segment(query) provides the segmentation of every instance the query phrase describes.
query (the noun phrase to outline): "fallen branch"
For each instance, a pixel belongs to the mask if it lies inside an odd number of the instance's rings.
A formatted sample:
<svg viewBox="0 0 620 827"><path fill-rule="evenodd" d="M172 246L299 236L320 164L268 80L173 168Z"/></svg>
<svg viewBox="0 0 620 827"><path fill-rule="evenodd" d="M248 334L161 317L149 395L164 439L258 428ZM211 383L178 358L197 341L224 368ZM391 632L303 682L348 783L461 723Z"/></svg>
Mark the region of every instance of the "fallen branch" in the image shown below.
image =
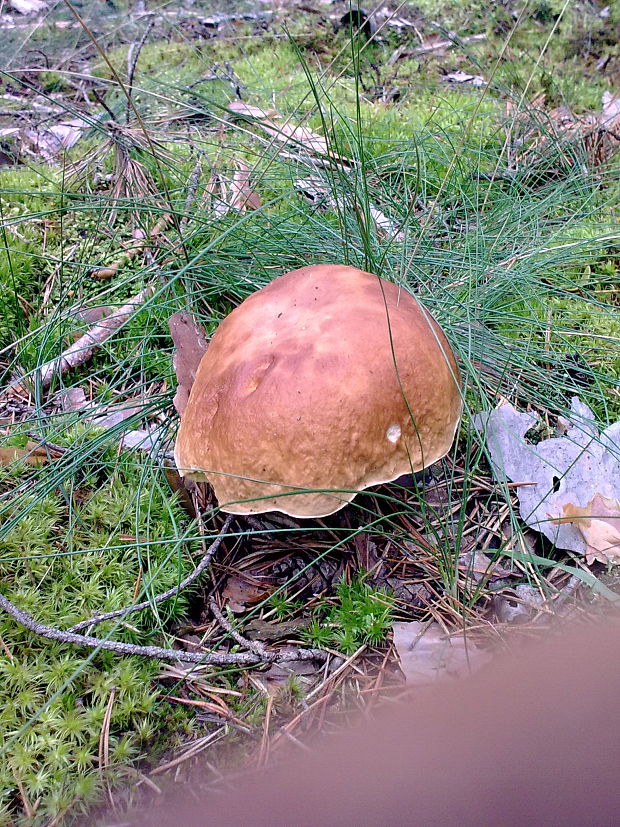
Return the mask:
<svg viewBox="0 0 620 827"><path fill-rule="evenodd" d="M211 665L255 665L262 662L277 663L300 660L316 660L323 661L327 659L328 653L317 649L288 649L282 652L266 652L261 657L252 653L231 653L211 652L199 653L163 648L156 646L142 646L82 635L48 626L37 621L28 613L20 609L4 596L0 594L0 607L27 629L41 637L62 642L90 648L108 650L116 653L174 662L183 661Z"/></svg>
<svg viewBox="0 0 620 827"><path fill-rule="evenodd" d="M154 286L149 285L129 301L94 326L64 351L61 355L39 367L35 373L43 388L48 388L54 377L63 375L67 371L83 364L91 359L95 351L99 347L117 330L127 321L137 308L145 302L154 293Z"/></svg>
<svg viewBox="0 0 620 827"><path fill-rule="evenodd" d="M196 580L209 565L226 534L233 519L230 514L226 519L219 533L206 550L199 564L190 575L178 584L153 598L131 606L96 616L70 627L69 632L78 632L84 629L89 629L105 621L119 617L125 617L130 614L158 604L178 594Z"/></svg>
<svg viewBox="0 0 620 827"><path fill-rule="evenodd" d="M464 44L486 40L487 35L483 33L451 39L440 40L429 44L422 44L421 46L411 49L404 47L397 48L388 60L386 65L391 66L397 61L403 58L417 57L443 50Z"/></svg>
<svg viewBox="0 0 620 827"><path fill-rule="evenodd" d="M218 624L238 643L261 659L265 659L265 656L269 654L261 642L250 640L241 635L226 618L220 610L214 598L209 599L209 606Z"/></svg>

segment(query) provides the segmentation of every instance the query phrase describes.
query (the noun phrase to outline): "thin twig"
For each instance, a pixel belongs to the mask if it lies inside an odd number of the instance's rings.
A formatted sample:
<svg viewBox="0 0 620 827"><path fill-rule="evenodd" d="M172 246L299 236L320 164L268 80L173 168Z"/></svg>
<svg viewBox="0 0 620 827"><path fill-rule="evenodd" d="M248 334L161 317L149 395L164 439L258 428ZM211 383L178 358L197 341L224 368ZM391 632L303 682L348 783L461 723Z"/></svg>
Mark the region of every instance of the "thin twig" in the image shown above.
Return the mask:
<svg viewBox="0 0 620 827"><path fill-rule="evenodd" d="M38 441L40 447L46 448L55 453L63 454L67 452L69 449L65 447L61 446L49 441L45 438L41 436L37 433L32 431L26 431L25 434L30 437L34 440Z"/></svg>
<svg viewBox="0 0 620 827"><path fill-rule="evenodd" d="M281 652L266 652L263 659L253 653L226 653L216 652L196 653L153 646L142 646L77 634L48 626L37 621L28 613L20 609L4 596L0 594L0 607L27 629L44 638L86 647L111 651L120 654L135 655L157 660L178 661L215 665L255 665L264 661L278 663L299 660L316 660L323 661L327 656L326 652L316 649L302 650L298 649Z"/></svg>
<svg viewBox="0 0 620 827"><path fill-rule="evenodd" d="M219 533L205 552L199 564L190 575L178 584L153 598L134 605L93 617L72 626L68 631L73 632L79 632L84 629L90 628L103 622L118 617L125 618L128 614L154 606L178 594L196 580L204 571L208 567L226 534L234 517L230 514L226 519Z"/></svg>
<svg viewBox="0 0 620 827"><path fill-rule="evenodd" d="M392 65L398 60L402 58L416 57L428 54L464 44L486 40L487 34L476 34L473 35L442 40L428 44L422 44L421 46L411 49L401 47L396 49L387 62L387 65Z"/></svg>
<svg viewBox="0 0 620 827"><path fill-rule="evenodd" d="M129 48L127 57L128 73L126 110L125 117L125 122L129 124L132 106L133 84L136 67L141 51L152 28L155 22L155 17L151 17L145 30L138 44L132 43Z"/></svg>
<svg viewBox="0 0 620 827"><path fill-rule="evenodd" d="M180 221L180 225L181 229L184 229L189 220L195 202L197 189L202 172L202 164L201 159L198 159L191 174L188 182L187 193L184 206L183 215Z"/></svg>
<svg viewBox="0 0 620 827"><path fill-rule="evenodd" d="M111 335L127 321L137 308L147 300L154 292L154 287L150 284L129 301L94 326L69 347L58 357L40 366L34 374L39 376L42 387L47 389L55 376L64 374L69 370L85 363L90 360L96 349L102 345Z"/></svg>
<svg viewBox="0 0 620 827"><path fill-rule="evenodd" d="M245 648L252 652L263 660L268 653L264 646L259 641L252 641L246 638L238 632L221 612L214 598L209 598L209 606L217 622L234 640Z"/></svg>

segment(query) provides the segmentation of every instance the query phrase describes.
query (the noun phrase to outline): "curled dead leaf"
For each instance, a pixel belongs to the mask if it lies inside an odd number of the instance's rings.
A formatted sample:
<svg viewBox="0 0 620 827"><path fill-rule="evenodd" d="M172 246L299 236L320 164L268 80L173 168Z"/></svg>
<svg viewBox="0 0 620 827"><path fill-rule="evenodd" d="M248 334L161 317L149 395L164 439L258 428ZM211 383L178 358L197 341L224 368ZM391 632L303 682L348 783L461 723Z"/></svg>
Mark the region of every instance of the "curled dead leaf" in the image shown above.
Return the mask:
<svg viewBox="0 0 620 827"><path fill-rule="evenodd" d="M172 315L168 322L170 333L175 346L175 352L173 358L173 365L177 378L178 385L174 400L174 405L178 413L182 414L186 406L190 391L195 379L197 369L208 345L205 331L188 311L182 311Z"/></svg>
<svg viewBox="0 0 620 827"><path fill-rule="evenodd" d="M603 496L597 493L584 508L568 503L563 507L563 516L555 519L556 523L572 523L581 533L586 543L586 560L588 564L598 561L605 564L611 563L616 564L620 563L620 502Z"/></svg>
<svg viewBox="0 0 620 827"><path fill-rule="evenodd" d="M242 161L238 160L237 163L238 170L234 173L230 188L231 196L231 206L238 211L255 210L260 208L262 204L260 197L256 191L252 187L250 179L250 170Z"/></svg>
<svg viewBox="0 0 620 827"><path fill-rule="evenodd" d="M490 557L483 553L478 551L467 551L459 555L458 562L458 567L466 576L471 578L474 582L479 583L483 581L487 581L491 582L513 576L513 572L500 565L498 562L493 562Z"/></svg>
<svg viewBox="0 0 620 827"><path fill-rule="evenodd" d="M222 592L222 597L226 602L231 611L235 613L246 612L247 608L265 599L273 592L275 585L265 581L259 582L241 577L235 574L231 574L227 580Z"/></svg>
<svg viewBox="0 0 620 827"><path fill-rule="evenodd" d="M54 452L34 441L28 441L25 447L21 448L10 446L0 448L0 465L7 466L17 461L22 461L29 465L36 467L46 463L51 459L57 458L58 454Z"/></svg>
<svg viewBox="0 0 620 827"><path fill-rule="evenodd" d="M600 548L603 542L608 550L617 541L607 542L611 527L598 525L593 518L600 512L608 523L609 512L602 510L603 501L620 503L620 420L600 432L590 409L575 396L571 403L571 412L564 417L561 428L565 435L541 440L535 444L525 437L538 421L537 414L521 412L505 401L489 413L478 414L473 418L474 425L485 440L490 456L494 477L503 483L507 478L516 483L520 514L526 524L540 532L559 548L594 557L595 551L610 559L614 553ZM582 527L587 525L577 515L592 519L592 526L588 529L592 542L591 546Z"/></svg>

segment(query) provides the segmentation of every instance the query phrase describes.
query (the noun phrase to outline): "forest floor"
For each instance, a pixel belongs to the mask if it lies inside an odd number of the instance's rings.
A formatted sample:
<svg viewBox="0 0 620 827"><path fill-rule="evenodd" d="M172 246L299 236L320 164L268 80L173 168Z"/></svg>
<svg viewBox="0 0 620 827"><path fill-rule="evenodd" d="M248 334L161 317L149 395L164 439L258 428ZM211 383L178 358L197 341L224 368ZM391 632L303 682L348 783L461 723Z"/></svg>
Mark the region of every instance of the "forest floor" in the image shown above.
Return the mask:
<svg viewBox="0 0 620 827"><path fill-rule="evenodd" d="M191 775L201 759L201 784L216 786L224 769L263 765L316 732L340 728L358 711L413 686L462 674L490 653L543 634L569 620L587 621L620 601L620 357L619 280L620 10L602 2L449 2L387 3L363 10L338 2L57 2L14 0L0 7L4 68L0 76L0 577L0 824L47 824L96 823L100 807L125 808ZM187 491L176 474L170 454L177 425L171 315L189 311L209 336L223 317L249 294L290 269L317 263L348 263L412 289L439 320L459 360L465 413L452 453L421 476L366 492L337 514L322 520L294 520L277 513L226 520L206 488Z"/></svg>

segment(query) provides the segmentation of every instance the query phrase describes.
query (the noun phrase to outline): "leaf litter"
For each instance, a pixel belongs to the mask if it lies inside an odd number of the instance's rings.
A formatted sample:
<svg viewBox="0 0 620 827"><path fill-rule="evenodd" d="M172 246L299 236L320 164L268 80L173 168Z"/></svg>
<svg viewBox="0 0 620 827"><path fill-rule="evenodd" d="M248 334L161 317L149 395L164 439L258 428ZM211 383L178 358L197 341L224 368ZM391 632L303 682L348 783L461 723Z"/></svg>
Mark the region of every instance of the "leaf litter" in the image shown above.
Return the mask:
<svg viewBox="0 0 620 827"><path fill-rule="evenodd" d="M497 481L504 484L509 480L516 484L521 517L527 525L543 534L556 547L585 556L587 562L620 563L620 420L600 432L591 410L577 397L572 397L570 414L558 421L560 435L533 443L525 437L539 422L538 414L517 411L508 401L501 402L493 411L476 415L472 423L484 439L490 455L493 474Z"/></svg>

